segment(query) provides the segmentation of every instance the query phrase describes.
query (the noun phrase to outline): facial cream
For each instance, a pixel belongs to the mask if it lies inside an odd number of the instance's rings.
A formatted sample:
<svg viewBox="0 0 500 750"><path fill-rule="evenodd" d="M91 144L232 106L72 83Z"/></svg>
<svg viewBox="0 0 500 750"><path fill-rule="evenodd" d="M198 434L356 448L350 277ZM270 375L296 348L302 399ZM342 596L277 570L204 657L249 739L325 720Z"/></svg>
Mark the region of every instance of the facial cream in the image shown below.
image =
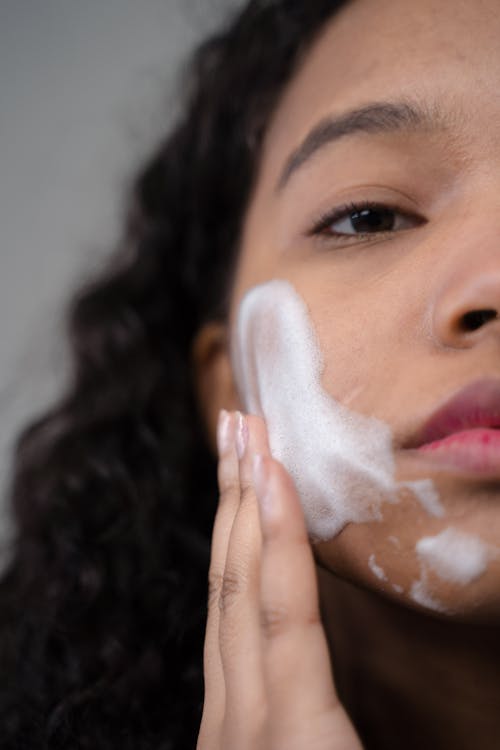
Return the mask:
<svg viewBox="0 0 500 750"><path fill-rule="evenodd" d="M462 584L466 584L479 577L486 569L492 553L488 545L477 536L466 534L449 527L436 536L430 536L420 539L416 546L416 550L419 558L428 568L432 570L443 580Z"/></svg>
<svg viewBox="0 0 500 750"><path fill-rule="evenodd" d="M462 585L466 585L477 579L486 571L489 561L498 555L498 550L474 535L463 533L450 526L437 535L424 537L416 543L416 551L420 564L420 579L413 584L409 595L417 602L428 608L440 611L446 611L444 605L435 598L431 592L431 586L429 582L429 573L434 573L440 580Z"/></svg>
<svg viewBox="0 0 500 750"><path fill-rule="evenodd" d="M368 563L370 569L377 578L382 581L388 581L387 577L382 567L377 564L376 559L374 554L371 554L369 558Z"/></svg>
<svg viewBox="0 0 500 750"><path fill-rule="evenodd" d="M347 524L382 519L381 504L385 502L396 503L400 490L411 490L428 512L434 515L443 515L443 510L431 480L397 483L394 478L395 468L390 427L382 421L352 411L331 396L321 384L323 362L317 338L304 302L288 281L274 280L252 288L242 300L233 342L232 357L237 386L246 411L264 417L267 423L271 452L287 469L294 481L302 503L309 533L313 540L325 540L336 536Z"/></svg>

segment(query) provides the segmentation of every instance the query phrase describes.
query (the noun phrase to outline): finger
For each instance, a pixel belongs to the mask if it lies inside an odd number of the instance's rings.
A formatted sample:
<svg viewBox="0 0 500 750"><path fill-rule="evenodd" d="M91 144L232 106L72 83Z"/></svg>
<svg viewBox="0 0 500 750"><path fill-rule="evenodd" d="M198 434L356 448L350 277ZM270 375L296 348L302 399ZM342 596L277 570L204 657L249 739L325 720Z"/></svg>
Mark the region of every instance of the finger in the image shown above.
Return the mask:
<svg viewBox="0 0 500 750"><path fill-rule="evenodd" d="M293 725L298 732L301 725L309 719L330 716L340 706L335 690L330 667L329 652L320 617L316 573L301 506L292 480L280 464L268 458L258 457L254 463L255 481L258 494L263 537L261 568L261 626L264 639L264 661L270 713L275 733L289 736Z"/></svg>
<svg viewBox="0 0 500 750"><path fill-rule="evenodd" d="M256 737L265 709L265 693L262 666L261 637L259 621L259 602L261 537L259 515L252 479L252 458L256 451L269 455L267 432L263 420L256 417L238 415L237 440L239 456L240 503L231 531L225 568L221 603L219 639L226 689L226 702L225 723L228 734L227 739L229 746L255 747Z"/></svg>
<svg viewBox="0 0 500 750"><path fill-rule="evenodd" d="M212 534L211 555L209 574L208 611L204 648L204 670L205 698L199 736L198 747L204 750L218 747L225 709L225 690L224 677L219 647L219 618L220 614L219 601L221 594L223 577L231 528L239 505L240 493L238 460L235 442L236 415L222 410L219 416L217 439L219 457L218 470L218 480L220 497Z"/></svg>

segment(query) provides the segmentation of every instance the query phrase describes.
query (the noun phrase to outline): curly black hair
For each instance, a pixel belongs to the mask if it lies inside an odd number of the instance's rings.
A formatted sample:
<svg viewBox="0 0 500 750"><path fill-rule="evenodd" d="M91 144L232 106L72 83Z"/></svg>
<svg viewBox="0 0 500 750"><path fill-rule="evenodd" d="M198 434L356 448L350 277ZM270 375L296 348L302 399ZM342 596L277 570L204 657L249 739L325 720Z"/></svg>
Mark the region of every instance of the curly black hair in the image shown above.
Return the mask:
<svg viewBox="0 0 500 750"><path fill-rule="evenodd" d="M9 497L17 534L0 585L0 747L4 750L81 749L164 750L195 747L203 699L202 649L204 636L210 537L217 500L215 459L210 453L194 395L191 354L193 338L204 321L224 319L243 218L257 172L263 135L284 88L325 21L345 2L330 0L251 0L222 30L199 47L188 70L185 106L177 124L160 144L132 184L123 233L106 267L75 296L67 316L73 366L64 392L56 404L24 430L17 440Z"/></svg>

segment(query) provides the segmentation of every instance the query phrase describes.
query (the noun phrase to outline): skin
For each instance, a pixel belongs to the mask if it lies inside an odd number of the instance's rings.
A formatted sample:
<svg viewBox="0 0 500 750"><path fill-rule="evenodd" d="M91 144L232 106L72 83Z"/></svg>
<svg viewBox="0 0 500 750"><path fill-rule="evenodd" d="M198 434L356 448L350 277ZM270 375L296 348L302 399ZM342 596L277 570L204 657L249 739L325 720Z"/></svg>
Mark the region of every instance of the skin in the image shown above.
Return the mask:
<svg viewBox="0 0 500 750"><path fill-rule="evenodd" d="M284 94L267 133L259 177L246 215L227 331L211 325L200 332L194 350L200 400L213 442L218 409L242 407L232 376L227 342L233 334L238 306L245 292L257 283L278 278L290 280L307 303L325 360L322 385L333 397L358 412L383 420L393 428L397 479L433 478L447 516L433 519L410 496L384 508L383 521L348 525L337 537L314 547L322 619L339 695L370 748L493 748L498 746L500 683L493 667L500 655L494 631L500 617L500 561L492 561L485 574L465 587L432 578L433 592L449 611L441 617L416 607L408 592L421 573L414 546L421 537L438 534L449 526L495 545L500 537L499 477L486 480L412 459L403 445L445 399L475 379L498 376L500 320L493 319L472 332L464 324L465 313L500 308L500 268L498 202L500 183L500 98L498 94L500 17L496 0L468 3L457 0L423 0L417 3L382 0L354 0L326 26ZM326 145L296 171L281 190L275 188L289 156L318 121L377 100L400 101L403 97L443 111L435 127L381 134L356 134ZM398 208L405 229L359 238L344 220L333 225L351 236L309 235L319 216L344 203L368 200ZM228 552L233 569L250 571L248 580L263 577L258 515L253 515L256 526L247 525L253 563L235 562ZM220 558L225 560L231 534L213 538ZM372 553L389 581L377 580L367 562ZM314 684L313 675L301 681L304 696ZM215 714L208 689L205 717ZM219 728L231 721L219 706ZM227 747L217 733L217 743L201 748ZM317 584L312 575L307 579L313 592Z"/></svg>
<svg viewBox="0 0 500 750"><path fill-rule="evenodd" d="M258 417L222 412L218 431L220 500L214 527L209 578L209 603L204 655L205 699L197 750L221 750L225 749L258 750L361 750L360 742L335 689L329 663L327 642L321 621L313 560L298 496L284 468L270 457L265 423ZM254 466L257 456L261 466Z"/></svg>

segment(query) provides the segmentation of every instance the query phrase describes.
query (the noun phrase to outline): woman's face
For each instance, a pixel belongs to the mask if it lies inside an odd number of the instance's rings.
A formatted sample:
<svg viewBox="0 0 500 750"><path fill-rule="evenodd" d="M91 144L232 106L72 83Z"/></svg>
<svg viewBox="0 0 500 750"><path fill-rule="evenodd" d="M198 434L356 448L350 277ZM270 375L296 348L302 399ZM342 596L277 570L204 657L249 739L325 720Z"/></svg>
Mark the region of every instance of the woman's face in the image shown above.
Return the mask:
<svg viewBox="0 0 500 750"><path fill-rule="evenodd" d="M500 320L474 312L500 310L500 16L496 0L468 3L457 0L421 0L418 4L396 0L356 0L345 7L325 29L282 98L266 138L259 177L246 218L231 308L233 332L241 298L253 286L272 279L288 279L306 303L323 354L322 386L333 398L356 412L381 420L392 428L397 479L433 479L446 514L440 518L430 514L410 496L382 506L382 520L349 524L334 538L315 545L316 558L324 566L361 583L411 603L411 589L422 577L422 561L415 549L418 542L451 529L492 546L486 571L467 584L427 569L426 581L441 609L464 616L493 617L500 615L500 559L495 558L495 548L500 546L500 465L487 475L455 466L409 453L407 448L435 409L463 387L485 378L500 381ZM341 128L330 125L308 138L318 125L368 105L378 106ZM338 219L329 218L338 207L367 202L383 206L351 221L349 209Z"/></svg>

